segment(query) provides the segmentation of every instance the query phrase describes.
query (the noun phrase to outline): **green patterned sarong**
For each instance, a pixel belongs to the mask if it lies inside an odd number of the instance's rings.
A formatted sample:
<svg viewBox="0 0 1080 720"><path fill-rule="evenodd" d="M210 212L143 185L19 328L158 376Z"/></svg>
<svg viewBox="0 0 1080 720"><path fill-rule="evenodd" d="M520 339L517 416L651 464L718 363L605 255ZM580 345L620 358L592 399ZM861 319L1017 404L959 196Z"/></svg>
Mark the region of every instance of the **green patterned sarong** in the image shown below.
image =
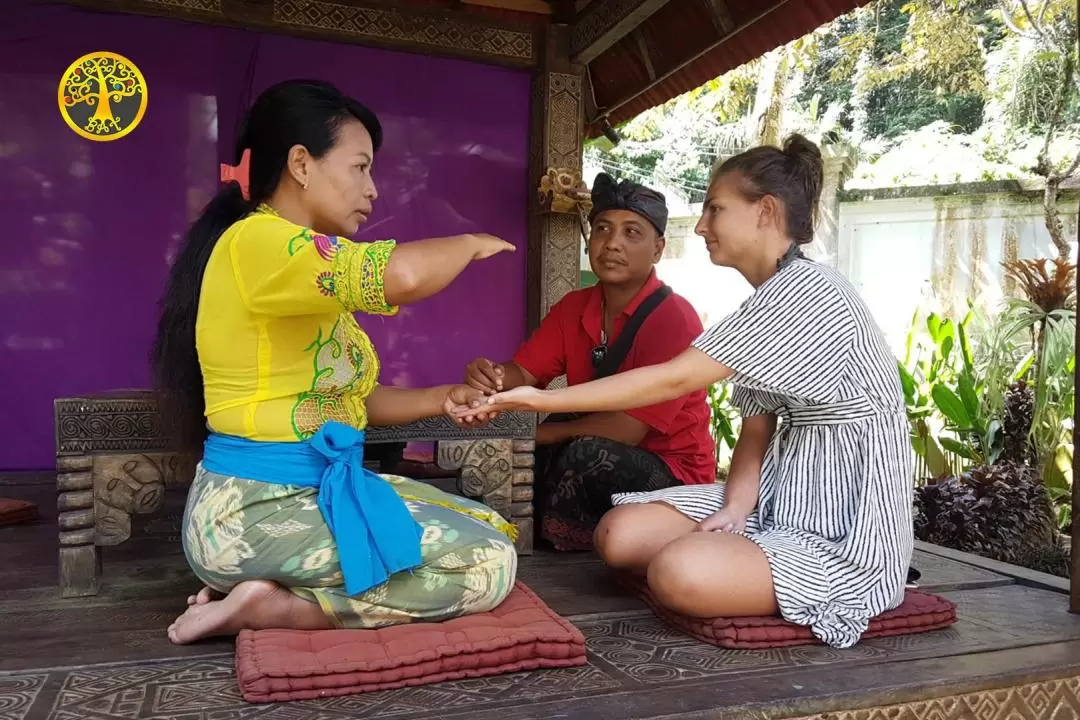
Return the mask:
<svg viewBox="0 0 1080 720"><path fill-rule="evenodd" d="M203 583L224 593L244 580L273 580L305 599L319 603L338 628L375 628L420 621L438 621L493 609L503 601L513 588L518 562L511 537L513 528L500 515L486 506L401 476L383 475L405 501L410 512L424 530L421 546L423 564L410 571L396 573L386 582L352 598L345 594L336 545L318 507L316 489L247 480L208 472L200 465L189 493L184 520L184 549L190 566Z"/></svg>

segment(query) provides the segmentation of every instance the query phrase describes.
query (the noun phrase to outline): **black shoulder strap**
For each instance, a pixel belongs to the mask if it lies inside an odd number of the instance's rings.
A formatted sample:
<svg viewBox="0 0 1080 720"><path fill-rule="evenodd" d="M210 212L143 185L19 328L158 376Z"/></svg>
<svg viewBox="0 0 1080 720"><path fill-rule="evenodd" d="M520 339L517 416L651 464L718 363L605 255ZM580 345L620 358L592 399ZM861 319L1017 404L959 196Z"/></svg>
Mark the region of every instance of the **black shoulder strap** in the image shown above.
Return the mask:
<svg viewBox="0 0 1080 720"><path fill-rule="evenodd" d="M614 374L625 359L633 344L635 336L646 318L659 304L671 294L672 290L668 285L661 285L642 302L632 315L615 341L609 348L603 360L595 372L594 379L599 379Z"/></svg>

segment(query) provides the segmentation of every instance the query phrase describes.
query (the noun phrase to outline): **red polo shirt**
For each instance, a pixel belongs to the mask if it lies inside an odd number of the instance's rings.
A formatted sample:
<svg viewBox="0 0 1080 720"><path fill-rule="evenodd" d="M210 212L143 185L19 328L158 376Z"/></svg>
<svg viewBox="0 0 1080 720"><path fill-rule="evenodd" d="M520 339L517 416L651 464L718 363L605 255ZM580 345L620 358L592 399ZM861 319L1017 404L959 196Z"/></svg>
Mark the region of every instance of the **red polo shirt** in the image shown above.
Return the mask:
<svg viewBox="0 0 1080 720"><path fill-rule="evenodd" d="M569 293L552 308L535 331L514 355L513 361L537 378L540 388L565 373L569 386L593 380L594 372L590 351L601 343L602 288L595 286ZM626 412L649 427L638 447L656 454L666 462L676 478L686 484L707 484L716 481L715 445L710 433L710 416L705 389L666 402ZM672 291L644 321L625 360L617 372L665 362L685 351L703 330L700 318L686 299ZM615 320L609 347L613 344L634 311L661 283L654 271L641 290Z"/></svg>

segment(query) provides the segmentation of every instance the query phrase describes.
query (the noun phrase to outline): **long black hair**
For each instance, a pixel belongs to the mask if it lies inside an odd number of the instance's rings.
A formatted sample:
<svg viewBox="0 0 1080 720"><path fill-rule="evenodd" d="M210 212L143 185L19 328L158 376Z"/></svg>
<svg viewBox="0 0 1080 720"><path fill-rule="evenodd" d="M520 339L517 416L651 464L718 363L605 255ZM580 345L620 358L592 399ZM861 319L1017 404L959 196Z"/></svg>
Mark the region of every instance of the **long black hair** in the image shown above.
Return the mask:
<svg viewBox="0 0 1080 720"><path fill-rule="evenodd" d="M358 119L369 132L375 151L381 146L382 128L374 113L358 101L343 94L331 84L310 80L289 80L270 87L257 98L244 119L235 148L235 162L239 163L244 151L249 149L249 199L245 199L238 183L230 182L210 201L187 232L182 249L172 267L160 305L160 319L150 355L153 384L165 430L181 451L199 455L207 434L203 380L196 348L196 321L204 271L218 239L231 226L273 195L282 177L290 149L300 144L316 159L323 157L335 144L342 122Z"/></svg>

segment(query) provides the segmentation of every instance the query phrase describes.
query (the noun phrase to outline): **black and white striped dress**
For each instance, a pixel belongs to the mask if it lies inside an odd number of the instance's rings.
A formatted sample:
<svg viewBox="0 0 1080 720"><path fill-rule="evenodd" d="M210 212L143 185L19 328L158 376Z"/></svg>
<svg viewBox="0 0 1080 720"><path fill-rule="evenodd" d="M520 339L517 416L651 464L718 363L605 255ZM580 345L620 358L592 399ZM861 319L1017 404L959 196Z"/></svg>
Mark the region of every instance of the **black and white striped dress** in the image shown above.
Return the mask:
<svg viewBox="0 0 1080 720"><path fill-rule="evenodd" d="M834 648L855 645L872 617L901 604L913 548L913 456L895 357L856 290L840 272L800 258L789 263L759 287L738 310L704 332L693 345L733 370L734 400L744 417L775 413L780 421L762 465L758 509L748 518L746 536L762 548L770 563L780 612L787 621L809 626L817 637ZM613 505L665 501L696 521L703 519L724 506L723 485L688 486L613 496Z"/></svg>

